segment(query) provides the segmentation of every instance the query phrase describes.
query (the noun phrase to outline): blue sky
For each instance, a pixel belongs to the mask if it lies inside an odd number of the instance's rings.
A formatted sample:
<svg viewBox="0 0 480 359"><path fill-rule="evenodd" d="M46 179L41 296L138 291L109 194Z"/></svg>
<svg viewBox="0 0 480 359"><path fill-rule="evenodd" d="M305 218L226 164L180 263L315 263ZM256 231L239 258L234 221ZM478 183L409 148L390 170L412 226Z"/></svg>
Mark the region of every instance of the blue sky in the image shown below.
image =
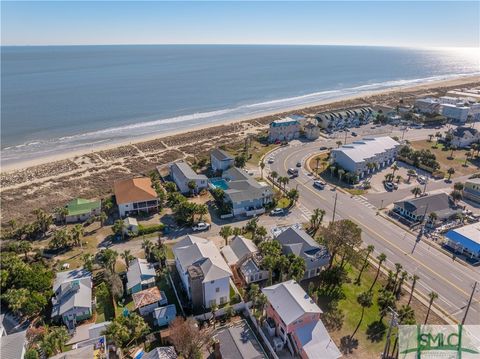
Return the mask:
<svg viewBox="0 0 480 359"><path fill-rule="evenodd" d="M202 1L182 2L80 1L56 1L50 2L2 1L1 10L2 45L153 44L333 44L405 46L416 47L479 47L480 1L466 2L428 1L422 2L392 1L282 2L273 1L263 2L206 2Z"/></svg>

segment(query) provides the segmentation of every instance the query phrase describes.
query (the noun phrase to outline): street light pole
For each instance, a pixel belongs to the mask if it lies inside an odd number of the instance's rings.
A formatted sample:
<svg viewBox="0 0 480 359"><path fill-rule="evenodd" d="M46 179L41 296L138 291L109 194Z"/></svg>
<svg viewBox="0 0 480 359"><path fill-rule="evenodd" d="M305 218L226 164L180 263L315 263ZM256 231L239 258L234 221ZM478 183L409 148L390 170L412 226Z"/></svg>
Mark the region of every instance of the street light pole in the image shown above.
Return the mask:
<svg viewBox="0 0 480 359"><path fill-rule="evenodd" d="M382 359L386 359L388 356L388 352L389 350L391 333L393 326L397 326L398 324L397 320L398 316L397 312L391 308L389 306L388 308L389 312L391 312L392 316L387 334L387 336L385 346L381 357Z"/></svg>
<svg viewBox="0 0 480 359"><path fill-rule="evenodd" d="M466 320L469 309L470 308L473 297L474 294L476 290L477 282L475 282L470 296L468 304L466 308L464 316L461 323L463 326Z"/></svg>
<svg viewBox="0 0 480 359"><path fill-rule="evenodd" d="M337 199L338 193L336 193L335 196L334 206L332 220L332 224L335 220L336 211Z"/></svg>

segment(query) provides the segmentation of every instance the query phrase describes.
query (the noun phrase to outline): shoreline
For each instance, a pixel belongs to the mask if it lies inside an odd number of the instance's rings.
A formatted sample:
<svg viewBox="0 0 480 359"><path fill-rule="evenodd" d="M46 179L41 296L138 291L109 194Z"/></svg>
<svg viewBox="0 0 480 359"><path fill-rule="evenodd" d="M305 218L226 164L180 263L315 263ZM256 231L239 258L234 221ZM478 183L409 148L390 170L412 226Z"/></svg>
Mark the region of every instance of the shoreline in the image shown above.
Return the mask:
<svg viewBox="0 0 480 359"><path fill-rule="evenodd" d="M393 93L399 93L435 89L441 87L461 86L468 83L480 81L480 75L468 75L447 79L431 81L427 81L413 85L402 85L376 90L367 91L350 95L345 95L334 98L317 101L310 103L273 110L232 119L221 122L216 121L202 125L196 125L189 128L184 128L177 130L163 132L147 135L140 135L132 139L121 139L109 143L48 155L30 159L22 160L11 163L2 164L0 171L3 174L7 174L37 166L47 164L52 162L66 160L98 152L112 150L124 146L141 144L148 141L159 140L174 136L178 136L186 133L205 130L223 126L228 126L254 120L260 120L267 117L281 117L295 111L300 112L306 112L313 111L316 107L357 100L366 99L376 96L387 95Z"/></svg>

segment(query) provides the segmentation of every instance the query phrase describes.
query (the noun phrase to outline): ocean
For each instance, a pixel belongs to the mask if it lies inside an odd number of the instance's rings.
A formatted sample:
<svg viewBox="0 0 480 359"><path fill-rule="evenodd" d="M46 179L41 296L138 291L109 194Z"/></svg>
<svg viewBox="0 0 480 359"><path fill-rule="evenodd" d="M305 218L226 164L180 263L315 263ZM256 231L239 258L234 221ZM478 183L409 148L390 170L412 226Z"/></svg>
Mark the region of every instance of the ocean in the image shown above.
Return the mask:
<svg viewBox="0 0 480 359"><path fill-rule="evenodd" d="M225 121L253 115L261 115L269 112L396 86L405 86L480 73L479 58L468 51L434 50L379 47L329 46L248 46L226 45L124 45L120 46L49 46L1 47L1 164L9 164L79 149L86 149L148 135L189 128L200 125Z"/></svg>

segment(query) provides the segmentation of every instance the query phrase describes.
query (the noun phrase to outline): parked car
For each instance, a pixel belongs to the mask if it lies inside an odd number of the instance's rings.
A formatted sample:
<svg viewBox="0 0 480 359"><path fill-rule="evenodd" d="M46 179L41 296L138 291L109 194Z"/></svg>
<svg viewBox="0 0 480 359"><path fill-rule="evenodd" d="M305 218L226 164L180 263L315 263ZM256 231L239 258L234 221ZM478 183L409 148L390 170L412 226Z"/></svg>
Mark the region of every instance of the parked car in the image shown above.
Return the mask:
<svg viewBox="0 0 480 359"><path fill-rule="evenodd" d="M192 230L195 232L200 231L209 230L211 226L209 223L204 222L200 222L193 226L192 225Z"/></svg>
<svg viewBox="0 0 480 359"><path fill-rule="evenodd" d="M274 163L274 159L270 157L269 159L268 157L268 163L270 164Z"/></svg>
<svg viewBox="0 0 480 359"><path fill-rule="evenodd" d="M287 173L293 176L298 176L298 169L293 168L289 168L287 172L289 172Z"/></svg>
<svg viewBox="0 0 480 359"><path fill-rule="evenodd" d="M351 134L354 138L355 137L357 136L357 133L352 131Z"/></svg>
<svg viewBox="0 0 480 359"><path fill-rule="evenodd" d="M393 191L394 189L394 184L391 182L384 182L384 184L385 188L389 191Z"/></svg>
<svg viewBox="0 0 480 359"><path fill-rule="evenodd" d="M321 150L323 151L329 149L325 146L321 146L320 149Z"/></svg>
<svg viewBox="0 0 480 359"><path fill-rule="evenodd" d="M417 177L417 181L421 184L425 184L427 182L427 178L425 176L421 175Z"/></svg>
<svg viewBox="0 0 480 359"><path fill-rule="evenodd" d="M301 167L302 166L301 162L297 162L296 167Z"/></svg>
<svg viewBox="0 0 480 359"><path fill-rule="evenodd" d="M277 208L273 209L270 213L271 216L283 215L284 213L284 209L280 208Z"/></svg>
<svg viewBox="0 0 480 359"><path fill-rule="evenodd" d="M321 189L324 189L326 185L327 184L323 181L319 180L315 180L313 183L314 187Z"/></svg>

